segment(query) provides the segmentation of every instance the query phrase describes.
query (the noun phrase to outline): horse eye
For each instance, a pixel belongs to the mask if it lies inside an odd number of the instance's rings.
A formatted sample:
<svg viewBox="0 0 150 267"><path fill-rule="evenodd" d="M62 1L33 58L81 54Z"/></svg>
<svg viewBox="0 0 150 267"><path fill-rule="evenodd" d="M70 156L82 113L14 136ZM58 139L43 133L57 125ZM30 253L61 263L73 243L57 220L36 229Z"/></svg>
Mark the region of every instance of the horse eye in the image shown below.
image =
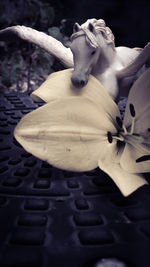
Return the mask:
<svg viewBox="0 0 150 267"><path fill-rule="evenodd" d="M93 51L92 50L91 55L94 55L96 51Z"/></svg>

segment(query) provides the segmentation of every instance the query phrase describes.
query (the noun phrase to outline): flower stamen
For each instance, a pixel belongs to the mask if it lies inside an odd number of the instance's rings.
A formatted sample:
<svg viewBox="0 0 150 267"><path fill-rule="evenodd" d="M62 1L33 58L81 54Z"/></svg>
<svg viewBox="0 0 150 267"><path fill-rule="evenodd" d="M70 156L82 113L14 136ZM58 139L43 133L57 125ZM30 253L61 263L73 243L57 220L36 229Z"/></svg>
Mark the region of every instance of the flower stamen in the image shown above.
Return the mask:
<svg viewBox="0 0 150 267"><path fill-rule="evenodd" d="M122 129L123 127L124 134L127 135L128 133L128 132L124 124L123 123Z"/></svg>
<svg viewBox="0 0 150 267"><path fill-rule="evenodd" d="M150 160L150 155L145 155L141 157L140 157L137 159L136 160L137 163L145 161Z"/></svg>
<svg viewBox="0 0 150 267"><path fill-rule="evenodd" d="M123 129L125 135L128 134L127 130L120 117L116 116L116 121L118 125L121 129ZM120 141L122 141L121 139Z"/></svg>
<svg viewBox="0 0 150 267"><path fill-rule="evenodd" d="M135 116L136 114L134 106L131 102L129 106L130 113L132 118L131 127L129 134L132 135L134 131L135 121Z"/></svg>
<svg viewBox="0 0 150 267"><path fill-rule="evenodd" d="M120 129L118 131L117 135L113 135L109 130L107 133L108 142L111 143L113 142L113 139L118 140L116 141L126 142L124 141L129 142L131 139L132 141L133 142L136 138L136 142L141 142L141 139L139 134L134 133L135 123L135 116L136 114L134 106L132 103L130 103L129 108L131 116L131 127L129 131L128 131L126 127L123 123L121 118L118 116L116 116L116 121ZM150 128L148 128L149 133L150 132ZM132 139L131 135L134 136Z"/></svg>
<svg viewBox="0 0 150 267"><path fill-rule="evenodd" d="M124 142L125 138L124 140L124 137L113 136L113 139L117 139L116 140Z"/></svg>
<svg viewBox="0 0 150 267"><path fill-rule="evenodd" d="M136 115L134 105L131 103L129 106L131 116L134 117L135 117L135 113Z"/></svg>
<svg viewBox="0 0 150 267"><path fill-rule="evenodd" d="M116 117L116 121L119 127L122 129L123 124L121 118L117 116Z"/></svg>
<svg viewBox="0 0 150 267"><path fill-rule="evenodd" d="M111 143L112 143L113 140L112 135L112 134L109 130L107 133L108 142Z"/></svg>
<svg viewBox="0 0 150 267"><path fill-rule="evenodd" d="M135 122L135 118L132 118L131 124L131 128L129 134L132 135L134 131Z"/></svg>
<svg viewBox="0 0 150 267"><path fill-rule="evenodd" d="M111 143L113 142L113 139L123 142L124 141L124 137L123 136L119 137L117 136L113 136L111 132L109 130L107 133L108 142Z"/></svg>

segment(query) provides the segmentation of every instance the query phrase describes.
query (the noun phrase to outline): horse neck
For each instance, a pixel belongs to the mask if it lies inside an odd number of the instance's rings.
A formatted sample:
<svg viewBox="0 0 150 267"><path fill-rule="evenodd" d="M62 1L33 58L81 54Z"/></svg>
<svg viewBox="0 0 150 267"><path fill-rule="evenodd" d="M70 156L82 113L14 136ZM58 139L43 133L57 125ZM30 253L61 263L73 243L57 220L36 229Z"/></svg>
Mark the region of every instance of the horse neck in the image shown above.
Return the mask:
<svg viewBox="0 0 150 267"><path fill-rule="evenodd" d="M115 60L116 52L115 47L114 49L111 45L107 44L100 47L100 51L98 59L95 65L92 70L91 74L95 75L98 74L98 75L102 73L113 64L114 60Z"/></svg>

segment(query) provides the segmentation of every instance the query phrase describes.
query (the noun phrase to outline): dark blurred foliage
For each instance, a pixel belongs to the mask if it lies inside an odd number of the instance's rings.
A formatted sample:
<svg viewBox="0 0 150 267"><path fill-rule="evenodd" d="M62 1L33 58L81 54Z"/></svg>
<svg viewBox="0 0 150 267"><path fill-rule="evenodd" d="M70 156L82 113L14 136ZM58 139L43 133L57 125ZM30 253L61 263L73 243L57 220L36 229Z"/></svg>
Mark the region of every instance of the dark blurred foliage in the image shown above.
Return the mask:
<svg viewBox="0 0 150 267"><path fill-rule="evenodd" d="M7 26L20 24L20 25L24 24L24 25L38 28L42 30L44 30L48 28L52 23L54 19L55 13L54 8L50 5L49 1L43 0L44 1L38 0L6 0L0 2L0 25L3 27L7 27Z"/></svg>
<svg viewBox="0 0 150 267"><path fill-rule="evenodd" d="M89 18L104 19L106 23L112 30L115 36L116 46L122 45L132 47L144 47L150 39L149 36L150 14L150 0L133 0L129 1L123 0L82 0L78 1L72 0L7 0L3 1L0 1L0 29L1 29L14 25L25 25L47 33L62 41L62 37L65 35L70 36L72 32L73 23L77 22L81 24ZM31 90L38 86L50 72L60 70L63 67L50 55L33 45L23 41L20 42L7 44L0 42L1 74L1 83L5 88L10 87L15 88L17 84L17 90L21 89L25 87Z"/></svg>
<svg viewBox="0 0 150 267"><path fill-rule="evenodd" d="M38 47L25 41L21 41L9 43L0 42L0 56L1 60L0 64L1 70L0 81L2 90L6 90L8 87L11 90L21 90L21 91L34 89L40 84L44 81L47 75L55 70L59 70L61 67L55 60L53 56L49 55L49 54ZM55 9L48 0L6 0L4 1L0 1L0 29L15 25L23 25L31 27L41 31L45 32L50 35L61 41L62 41L62 35L60 31L59 27L55 27L53 24L55 16Z"/></svg>

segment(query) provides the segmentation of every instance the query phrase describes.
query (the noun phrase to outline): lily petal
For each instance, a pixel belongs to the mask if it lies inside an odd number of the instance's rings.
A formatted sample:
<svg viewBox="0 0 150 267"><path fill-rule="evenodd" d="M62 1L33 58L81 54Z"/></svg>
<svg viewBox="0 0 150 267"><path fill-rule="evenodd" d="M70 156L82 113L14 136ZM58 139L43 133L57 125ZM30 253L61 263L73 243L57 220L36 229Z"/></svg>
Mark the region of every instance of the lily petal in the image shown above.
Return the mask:
<svg viewBox="0 0 150 267"><path fill-rule="evenodd" d="M116 118L117 116L121 117L120 114L119 110L116 104L111 98L107 91L103 86L94 76L90 75L89 78L87 85L85 86L81 89L74 87L71 81L71 77L73 69L69 69L61 71L60 71L50 74L45 82L36 90L31 94L31 97L35 100L40 100L38 99L45 101L46 103L52 101L61 99L72 96L77 96L81 97L82 96L87 98L91 100L96 104L103 107L107 113L109 113L111 119L115 125L116 126L117 126L115 117Z"/></svg>
<svg viewBox="0 0 150 267"><path fill-rule="evenodd" d="M134 131L135 133L139 133L146 132L149 127L150 129L150 68L144 72L138 79L134 84L130 90L130 92L128 98L127 104L125 112L124 120L124 124L125 124L127 128L131 123L130 104L133 104L135 111L136 115L135 116L135 124Z"/></svg>
<svg viewBox="0 0 150 267"><path fill-rule="evenodd" d="M120 159L120 164L123 169L129 172L134 173L139 173L150 172L150 160L149 160L138 162L135 161L142 156L149 155L150 155L150 147L146 149L146 145L145 147L141 144L137 143L135 144L126 144L123 152Z"/></svg>
<svg viewBox="0 0 150 267"><path fill-rule="evenodd" d="M29 152L43 160L47 161L51 164L62 169L76 171L87 171L96 168L98 165L98 160L103 151L103 149L108 142L107 137L107 131L116 132L116 129L111 121L108 113L101 107L97 105L89 99L81 97L70 97L48 103L34 111L24 116L15 129L15 137L22 146Z"/></svg>
<svg viewBox="0 0 150 267"><path fill-rule="evenodd" d="M120 163L123 169L129 172L136 173L150 172L150 160L138 162L136 160L143 156L150 155L150 136L149 132L150 120L150 68L144 72L131 88L128 99L125 114L124 120L124 124L127 126L131 125L131 116L130 111L131 113L130 107L134 108L135 116L134 129L134 133L139 135L127 136L127 138L132 140L126 140L126 145L121 157Z"/></svg>
<svg viewBox="0 0 150 267"><path fill-rule="evenodd" d="M114 163L111 161L107 162L103 162L99 161L99 165L100 169L101 169L109 175L118 187L124 196L128 196L140 187L145 184L147 184L147 182L142 175L143 174L136 174L128 173L127 171L123 170L119 163Z"/></svg>

